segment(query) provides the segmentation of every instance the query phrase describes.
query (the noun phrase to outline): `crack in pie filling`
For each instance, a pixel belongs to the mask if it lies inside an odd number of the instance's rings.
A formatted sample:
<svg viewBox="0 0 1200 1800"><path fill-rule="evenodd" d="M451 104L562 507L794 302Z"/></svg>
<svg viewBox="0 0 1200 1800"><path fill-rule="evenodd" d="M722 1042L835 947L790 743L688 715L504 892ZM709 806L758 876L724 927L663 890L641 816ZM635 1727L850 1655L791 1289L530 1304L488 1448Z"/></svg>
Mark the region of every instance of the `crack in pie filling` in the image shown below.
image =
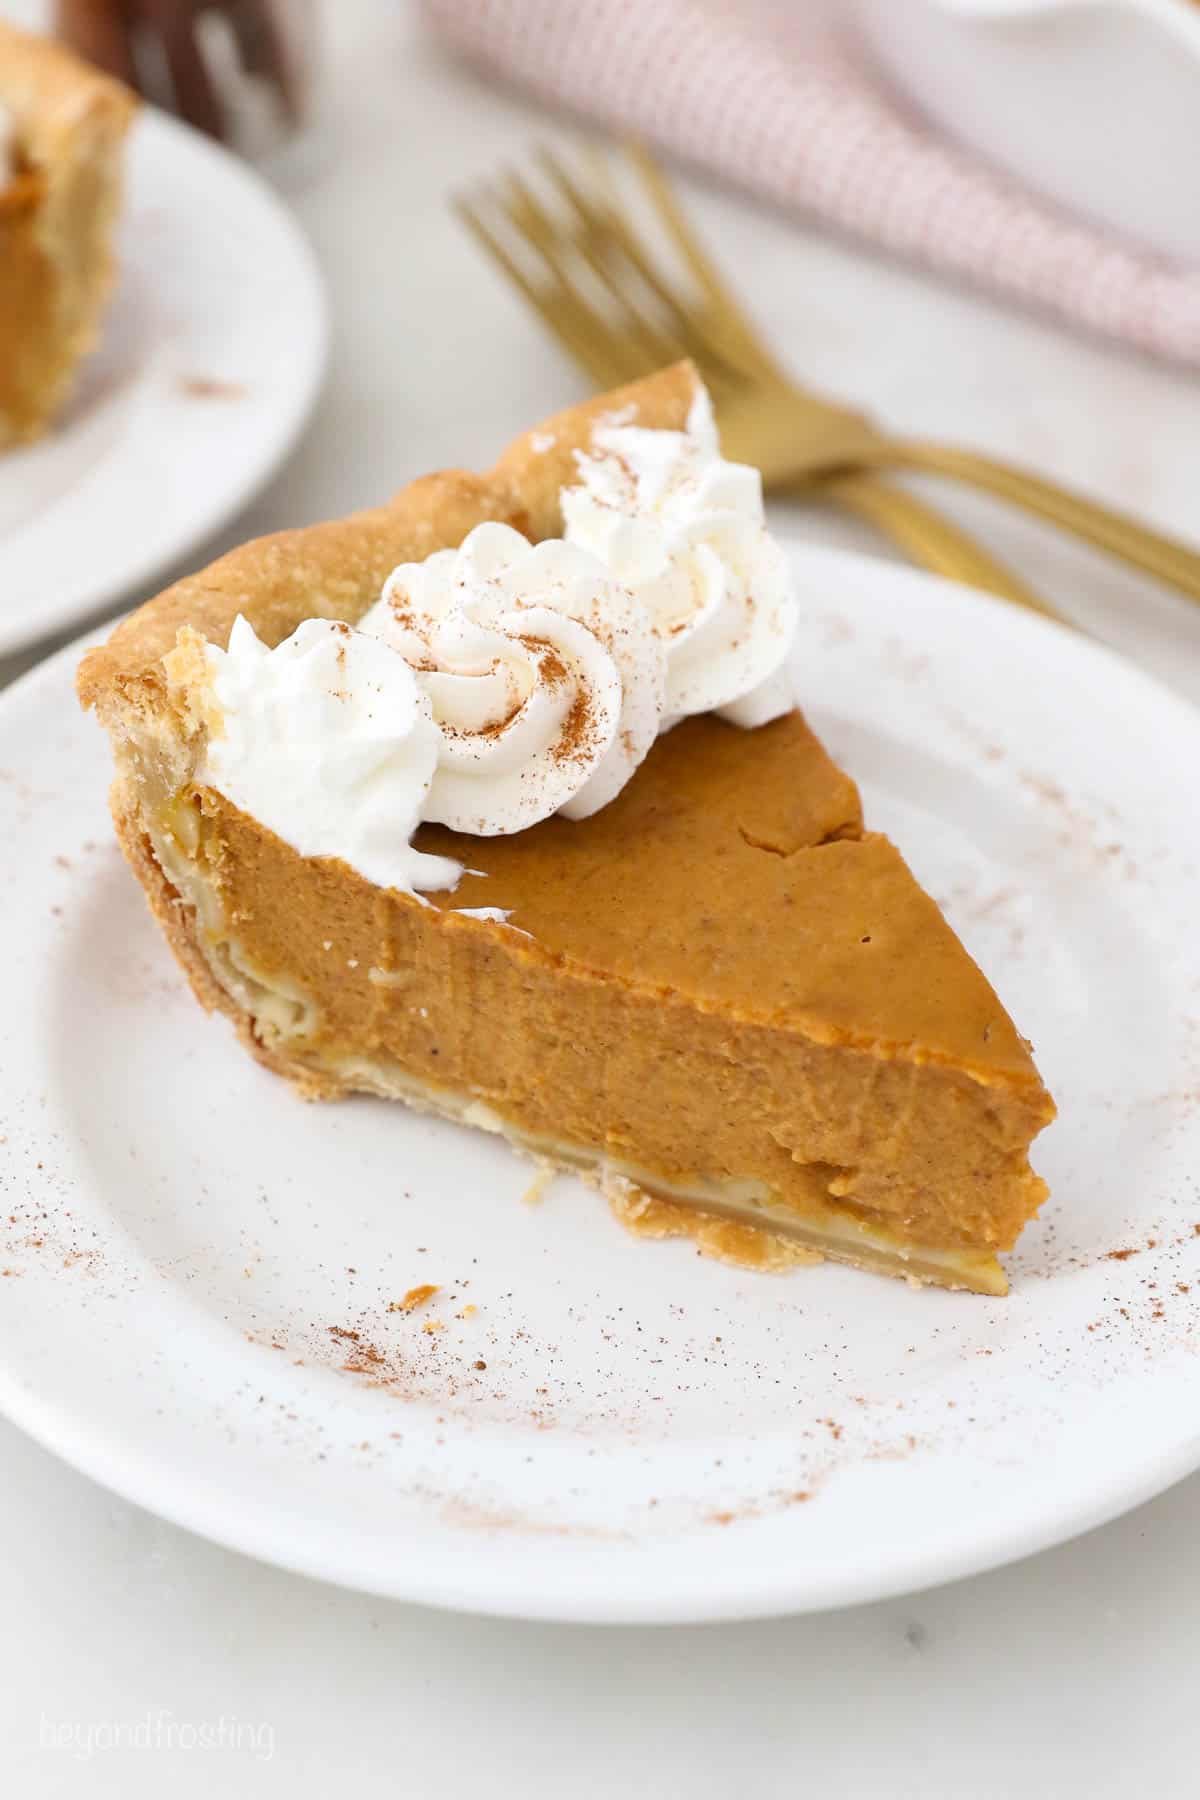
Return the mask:
<svg viewBox="0 0 1200 1800"><path fill-rule="evenodd" d="M999 1261L1047 1192L1028 1164L1029 1144L1055 1112L1025 1044L987 981L887 838L865 829L856 786L828 757L795 704L789 660L798 615L787 563L765 528L757 473L722 461L704 389L688 364L562 414L514 442L487 476L451 471L415 482L379 510L248 544L149 602L82 661L78 692L110 733L117 765L111 808L122 847L201 1003L230 1014L251 1053L314 1099L366 1090L505 1136L520 1150L600 1184L627 1225L649 1236L691 1234L702 1251L770 1269L823 1256L919 1281L1001 1295L1008 1286Z"/></svg>

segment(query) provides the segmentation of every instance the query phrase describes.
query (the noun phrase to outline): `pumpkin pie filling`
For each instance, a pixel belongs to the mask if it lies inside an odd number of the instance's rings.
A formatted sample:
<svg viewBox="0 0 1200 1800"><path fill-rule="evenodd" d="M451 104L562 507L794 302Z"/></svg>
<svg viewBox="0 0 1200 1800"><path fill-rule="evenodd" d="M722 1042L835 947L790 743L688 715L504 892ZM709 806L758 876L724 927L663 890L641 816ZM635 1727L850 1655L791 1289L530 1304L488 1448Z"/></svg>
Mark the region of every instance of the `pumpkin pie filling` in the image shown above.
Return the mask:
<svg viewBox="0 0 1200 1800"><path fill-rule="evenodd" d="M251 1051L314 1098L360 1090L386 1095L507 1136L521 1150L598 1182L630 1227L653 1237L691 1231L703 1250L769 1268L822 1255L913 1279L997 1294L1007 1289L999 1261L1046 1194L1028 1162L1029 1143L1054 1112L1029 1053L992 989L888 839L864 829L858 792L794 709L750 730L700 711L661 734L616 794L587 817L548 816L525 828L485 837L429 822L415 830L413 849L466 870L453 887L415 893L379 884L336 855L303 853L204 779L202 718L170 671L179 625L219 642L236 607L271 639L313 610L313 576L331 539L304 532L257 555L152 602L83 665L80 690L101 712L119 752L112 808L123 846L200 999L233 1015ZM524 490L530 536L551 535L559 515L549 492L539 505L520 444L476 502L510 521ZM335 612L354 621L378 591L378 564L404 556L416 523L411 489L398 499L391 537L379 514L356 536L360 551L375 530L386 540ZM691 380L674 371L632 392L643 423L674 427ZM566 448L587 444L596 409L578 409L543 428ZM286 576L311 549L306 599ZM453 544L465 533L444 519L436 538ZM260 603L246 576L267 572Z"/></svg>

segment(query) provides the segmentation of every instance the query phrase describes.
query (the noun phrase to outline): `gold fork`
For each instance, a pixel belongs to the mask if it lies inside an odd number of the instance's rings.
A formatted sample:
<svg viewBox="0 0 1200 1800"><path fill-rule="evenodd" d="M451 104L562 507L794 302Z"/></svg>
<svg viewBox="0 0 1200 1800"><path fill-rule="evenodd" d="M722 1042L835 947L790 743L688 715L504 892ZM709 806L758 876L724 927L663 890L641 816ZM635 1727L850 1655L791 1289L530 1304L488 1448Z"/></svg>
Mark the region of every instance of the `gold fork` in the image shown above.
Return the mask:
<svg viewBox="0 0 1200 1800"><path fill-rule="evenodd" d="M617 385L687 354L697 363L713 395L724 442L731 455L761 467L767 487L784 492L814 492L870 519L921 562L1037 610L1053 612L1023 581L947 520L909 493L877 479L886 467L940 473L971 483L1032 511L1200 600L1200 554L1116 512L994 458L883 433L863 415L802 390L782 369L702 248L659 168L640 147L627 152L659 223L690 274L688 285L670 278L647 249L619 196L613 158L593 151L588 174L575 175L549 150L538 153L556 203L517 173L457 204L461 217L598 386ZM532 271L513 245L535 253Z"/></svg>

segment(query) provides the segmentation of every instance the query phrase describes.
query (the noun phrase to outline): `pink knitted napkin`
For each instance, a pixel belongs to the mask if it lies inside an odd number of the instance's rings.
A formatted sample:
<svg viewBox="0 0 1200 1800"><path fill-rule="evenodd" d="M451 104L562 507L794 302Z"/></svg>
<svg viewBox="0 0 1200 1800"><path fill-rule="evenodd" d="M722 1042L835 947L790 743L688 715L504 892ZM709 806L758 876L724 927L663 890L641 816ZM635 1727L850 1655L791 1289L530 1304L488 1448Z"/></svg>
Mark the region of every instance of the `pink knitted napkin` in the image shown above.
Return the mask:
<svg viewBox="0 0 1200 1800"><path fill-rule="evenodd" d="M1180 362L1200 365L1200 272L1173 268L1055 212L909 116L830 33L806 34L795 28L795 7L756 7L743 0L424 0L426 16L440 35L480 69L600 123L614 133L631 133L757 194L936 271L1038 309L1064 322Z"/></svg>

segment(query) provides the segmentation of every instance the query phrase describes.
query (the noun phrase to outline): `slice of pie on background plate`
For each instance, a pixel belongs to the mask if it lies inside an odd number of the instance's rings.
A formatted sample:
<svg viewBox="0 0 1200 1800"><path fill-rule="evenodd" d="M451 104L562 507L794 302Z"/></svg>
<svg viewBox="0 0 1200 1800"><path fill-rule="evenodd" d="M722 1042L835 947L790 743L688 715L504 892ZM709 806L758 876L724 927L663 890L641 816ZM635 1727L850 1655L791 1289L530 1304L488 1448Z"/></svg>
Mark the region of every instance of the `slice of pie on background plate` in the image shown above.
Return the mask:
<svg viewBox="0 0 1200 1800"><path fill-rule="evenodd" d="M222 730L191 680L208 644L225 647L238 614L272 647L313 617L358 623L395 567L457 545L483 521L500 521L538 542L563 532L561 498L600 422L614 418L663 433L684 430L696 401L696 376L684 365L560 415L514 443L487 476L449 471L414 483L380 510L248 544L148 603L83 660L78 691L110 733L118 766L111 807L122 846L201 1002L229 1013L251 1053L314 1098L367 1090L505 1135L516 1147L600 1181L627 1222L654 1236L691 1232L704 1250L773 1268L817 1254L921 1281L1001 1295L1008 1286L996 1254L1011 1246L1046 1194L1027 1149L1055 1112L1025 1044L988 982L887 839L864 829L858 793L794 710L750 730L700 712L662 734L616 796L585 819L556 815L508 835L478 836L423 823L413 846L467 869L455 889L421 895L378 884L336 856L304 854L203 780L208 733Z"/></svg>
<svg viewBox="0 0 1200 1800"><path fill-rule="evenodd" d="M111 242L120 201L123 141L137 105L132 93L50 40L32 36L0 21L0 448L39 436L62 405L75 369L96 338L115 270Z"/></svg>

